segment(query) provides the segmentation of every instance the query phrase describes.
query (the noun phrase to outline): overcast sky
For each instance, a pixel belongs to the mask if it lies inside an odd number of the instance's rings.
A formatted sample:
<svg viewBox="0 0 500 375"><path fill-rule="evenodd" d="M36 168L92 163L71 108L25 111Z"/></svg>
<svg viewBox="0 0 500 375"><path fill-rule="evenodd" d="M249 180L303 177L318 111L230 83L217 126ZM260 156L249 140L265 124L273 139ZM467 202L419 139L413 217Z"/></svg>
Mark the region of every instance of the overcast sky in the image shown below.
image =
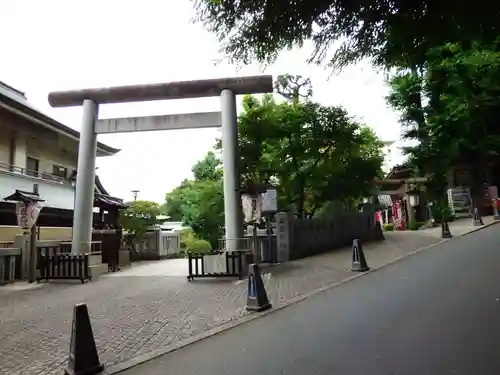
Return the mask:
<svg viewBox="0 0 500 375"><path fill-rule="evenodd" d="M398 140L400 132L396 114L387 108L384 98L388 91L382 75L376 73L367 63L350 67L337 76L329 77L331 73L320 67L307 65L306 60L309 55L307 48L283 53L277 63L265 70L256 65L238 70L230 65L213 65L218 56L218 45L215 39L199 25L189 22L195 13L189 0L144 0L138 1L100 0L71 1L63 0L0 0L0 23L1 43L0 80L26 93L29 101L44 112L78 131L80 127L81 108L52 109L47 102L47 93L55 90L122 85L261 74L298 74L311 77L314 88L314 99L324 104L343 105L348 111L372 127L383 140ZM218 129L167 131L98 136L100 141L123 150L115 156L98 159L98 173L106 189L113 195L127 200L132 198L131 190L140 190L139 198L162 202L166 193L174 188L185 178L191 176L190 167L211 149L218 134ZM212 111L220 109L219 98L151 102L101 106L100 118ZM397 152L392 162L399 162Z"/></svg>

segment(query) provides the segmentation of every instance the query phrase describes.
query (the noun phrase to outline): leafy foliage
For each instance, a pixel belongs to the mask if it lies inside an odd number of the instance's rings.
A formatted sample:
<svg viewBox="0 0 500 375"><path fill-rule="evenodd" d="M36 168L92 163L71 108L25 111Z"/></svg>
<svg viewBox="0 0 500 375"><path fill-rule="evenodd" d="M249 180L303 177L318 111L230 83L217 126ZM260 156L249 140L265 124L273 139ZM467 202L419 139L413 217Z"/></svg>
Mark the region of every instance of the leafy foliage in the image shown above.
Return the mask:
<svg viewBox="0 0 500 375"><path fill-rule="evenodd" d="M190 228L185 228L187 229L183 229L180 233L180 244L181 248L188 248L190 243L196 239L194 231Z"/></svg>
<svg viewBox="0 0 500 375"><path fill-rule="evenodd" d="M448 42L467 42L475 40L493 41L498 37L499 28L500 4L484 0L462 0L452 6L445 0L406 1L402 0L363 0L355 2L346 0L289 1L277 0L193 0L197 11L196 20L203 23L207 29L215 34L221 43L223 54L236 61L247 64L255 60L262 62L273 62L282 50L303 45L306 40L312 40L315 47L310 61L319 63L328 60L331 66L341 67L366 57L374 59L375 63L385 66L401 66L408 67L412 64L424 64L427 51ZM330 55L332 49L336 50Z"/></svg>
<svg viewBox="0 0 500 375"><path fill-rule="evenodd" d="M418 140L418 146L408 149L409 162L422 172L429 174L432 178L427 187L436 200L444 200L444 190L447 185L447 173L456 165L467 166L472 173L469 183L477 200L482 192L482 185L486 176L485 169L491 158L497 156L500 145L500 130L498 129L496 115L500 109L500 87L498 79L500 78L500 54L496 45L484 45L477 42L466 46L462 44L447 44L430 50L426 57L426 66L420 72L404 70L393 76L391 80L391 93L388 98L390 105L401 113L401 122L404 127L404 137Z"/></svg>
<svg viewBox="0 0 500 375"><path fill-rule="evenodd" d="M215 181L222 178L222 169L221 162L213 152L208 152L204 159L203 159L198 162L193 166L192 171L194 175L195 180L211 180Z"/></svg>
<svg viewBox="0 0 500 375"><path fill-rule="evenodd" d="M345 203L369 195L373 188L373 179L379 175L383 159L381 151L382 145L371 129L355 122L342 107L324 106L308 100L311 90L309 81L301 77L286 76L278 82L280 91L285 92L289 101L278 102L270 95L265 96L260 100L252 96L246 96L243 101L243 112L239 115L240 169L244 185L255 183L271 183L277 186L280 208L292 210L300 217L311 217L327 202L337 200ZM301 89L306 89L306 94L302 96Z"/></svg>
<svg viewBox="0 0 500 375"><path fill-rule="evenodd" d="M224 222L224 218L223 214L224 210L223 202L222 181L201 180L191 182L188 188L184 190L184 200L182 204L183 216L183 222L191 227L200 238L207 239L214 247L217 246L218 241L222 234L222 227Z"/></svg>
<svg viewBox="0 0 500 375"><path fill-rule="evenodd" d="M212 251L212 247L210 243L210 242L200 239L195 239L188 244L187 250L190 251L198 253L204 253Z"/></svg>
<svg viewBox="0 0 500 375"><path fill-rule="evenodd" d="M143 238L149 228L156 224L157 224L157 216L159 216L161 212L159 203L141 200L137 200L132 202L127 202L128 208L122 211L121 214L122 225L127 232L135 238L139 240Z"/></svg>
<svg viewBox="0 0 500 375"><path fill-rule="evenodd" d="M194 180L185 180L176 188L171 192L166 195L166 209L168 214L172 219L183 221L185 225L189 225L198 237L208 240L213 247L217 246L218 239L220 238L224 220L223 209L222 170L220 161L213 152L209 152L204 158L193 166L192 171L194 175ZM195 238L190 238L191 243ZM189 247L189 241L185 244Z"/></svg>
<svg viewBox="0 0 500 375"><path fill-rule="evenodd" d="M340 201L344 206L353 206L359 199L372 193L374 177L379 176L383 159L381 143L370 128L355 122L342 107L323 106L308 99L312 91L309 79L287 75L278 78L277 87L287 100L278 102L272 95L263 96L260 100L252 96L246 96L243 101L243 109L238 118L240 161L239 167L243 186L258 183L273 184L277 187L280 209L294 211L300 218L311 218L318 212L328 212L324 208L330 201ZM181 185L166 195L167 214L174 218L179 218L193 229L197 236L208 240L214 248L222 234L224 219L223 191L221 177L221 161L211 152L193 167L194 180L184 180ZM220 139L215 146L219 151L222 146Z"/></svg>

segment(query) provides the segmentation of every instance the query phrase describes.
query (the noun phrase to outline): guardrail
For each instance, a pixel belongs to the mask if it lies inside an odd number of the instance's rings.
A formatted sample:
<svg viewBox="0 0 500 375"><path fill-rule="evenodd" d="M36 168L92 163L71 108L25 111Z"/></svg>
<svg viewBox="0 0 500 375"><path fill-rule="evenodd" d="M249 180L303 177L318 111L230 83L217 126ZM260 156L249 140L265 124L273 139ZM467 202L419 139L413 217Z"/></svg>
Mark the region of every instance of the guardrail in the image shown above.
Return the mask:
<svg viewBox="0 0 500 375"><path fill-rule="evenodd" d="M212 252L203 254L199 253L188 252L188 273L187 280L191 282L195 278L204 278L235 277L239 279L242 279L243 256L243 252L239 251L231 252L216 252Z"/></svg>

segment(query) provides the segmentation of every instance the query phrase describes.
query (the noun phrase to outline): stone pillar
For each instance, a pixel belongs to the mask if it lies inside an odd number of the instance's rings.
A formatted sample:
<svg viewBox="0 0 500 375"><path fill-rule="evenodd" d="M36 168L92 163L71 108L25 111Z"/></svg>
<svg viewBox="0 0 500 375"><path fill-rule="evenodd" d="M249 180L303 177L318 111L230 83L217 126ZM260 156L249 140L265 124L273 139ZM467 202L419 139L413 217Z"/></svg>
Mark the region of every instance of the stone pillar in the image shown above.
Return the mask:
<svg viewBox="0 0 500 375"><path fill-rule="evenodd" d="M72 254L83 254L91 251L92 229L94 194L95 184L95 171L97 148L97 136L95 132L95 124L98 117L98 104L91 100L86 99L83 104L83 108L82 125L80 134L76 186L72 242Z"/></svg>
<svg viewBox="0 0 500 375"><path fill-rule="evenodd" d="M21 279L27 280L29 276L30 246L30 238L29 234L19 234L15 236L14 243L14 247L21 249Z"/></svg>
<svg viewBox="0 0 500 375"><path fill-rule="evenodd" d="M238 134L236 104L236 98L234 93L230 90L225 89L221 93L221 112L222 134L222 145L224 197L225 230L226 248L230 251L239 250L237 240L243 238L243 228L240 189L240 177L238 167L239 160L238 143Z"/></svg>
<svg viewBox="0 0 500 375"><path fill-rule="evenodd" d="M277 259L278 263L286 262L290 260L290 254L292 246L293 241L292 220L294 220L293 216L286 212L279 212L275 214L276 226L277 250Z"/></svg>

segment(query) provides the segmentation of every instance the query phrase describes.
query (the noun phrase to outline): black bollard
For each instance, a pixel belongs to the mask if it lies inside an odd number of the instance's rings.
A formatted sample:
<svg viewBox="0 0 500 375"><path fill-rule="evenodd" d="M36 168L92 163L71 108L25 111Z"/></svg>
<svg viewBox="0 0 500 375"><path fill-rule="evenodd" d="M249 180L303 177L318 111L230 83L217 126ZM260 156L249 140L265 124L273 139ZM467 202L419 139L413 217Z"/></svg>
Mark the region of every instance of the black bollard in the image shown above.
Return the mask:
<svg viewBox="0 0 500 375"><path fill-rule="evenodd" d="M474 226L480 226L484 225L484 224L481 217L480 216L479 212L477 207L475 208L474 209L474 213L473 222Z"/></svg>
<svg viewBox="0 0 500 375"><path fill-rule="evenodd" d="M362 246L361 241L357 239L353 239L352 250L352 264L351 271L358 272L365 272L369 270L370 268L367 263Z"/></svg>
<svg viewBox="0 0 500 375"><path fill-rule="evenodd" d="M383 233L382 227L380 221L378 221L376 222L375 235L375 239L378 240L385 240L385 237Z"/></svg>
<svg viewBox="0 0 500 375"><path fill-rule="evenodd" d="M79 304L74 306L72 327L68 363L67 367L64 372L65 375L92 375L99 374L104 369L100 362L93 334L87 307L86 304Z"/></svg>
<svg viewBox="0 0 500 375"><path fill-rule="evenodd" d="M450 231L448 223L446 220L444 220L441 225L442 233L441 238L451 238L453 237Z"/></svg>
<svg viewBox="0 0 500 375"><path fill-rule="evenodd" d="M250 264L249 267L248 285L247 300L246 311L256 311L258 312L266 310L272 307L269 301L260 272L259 268L257 264Z"/></svg>

